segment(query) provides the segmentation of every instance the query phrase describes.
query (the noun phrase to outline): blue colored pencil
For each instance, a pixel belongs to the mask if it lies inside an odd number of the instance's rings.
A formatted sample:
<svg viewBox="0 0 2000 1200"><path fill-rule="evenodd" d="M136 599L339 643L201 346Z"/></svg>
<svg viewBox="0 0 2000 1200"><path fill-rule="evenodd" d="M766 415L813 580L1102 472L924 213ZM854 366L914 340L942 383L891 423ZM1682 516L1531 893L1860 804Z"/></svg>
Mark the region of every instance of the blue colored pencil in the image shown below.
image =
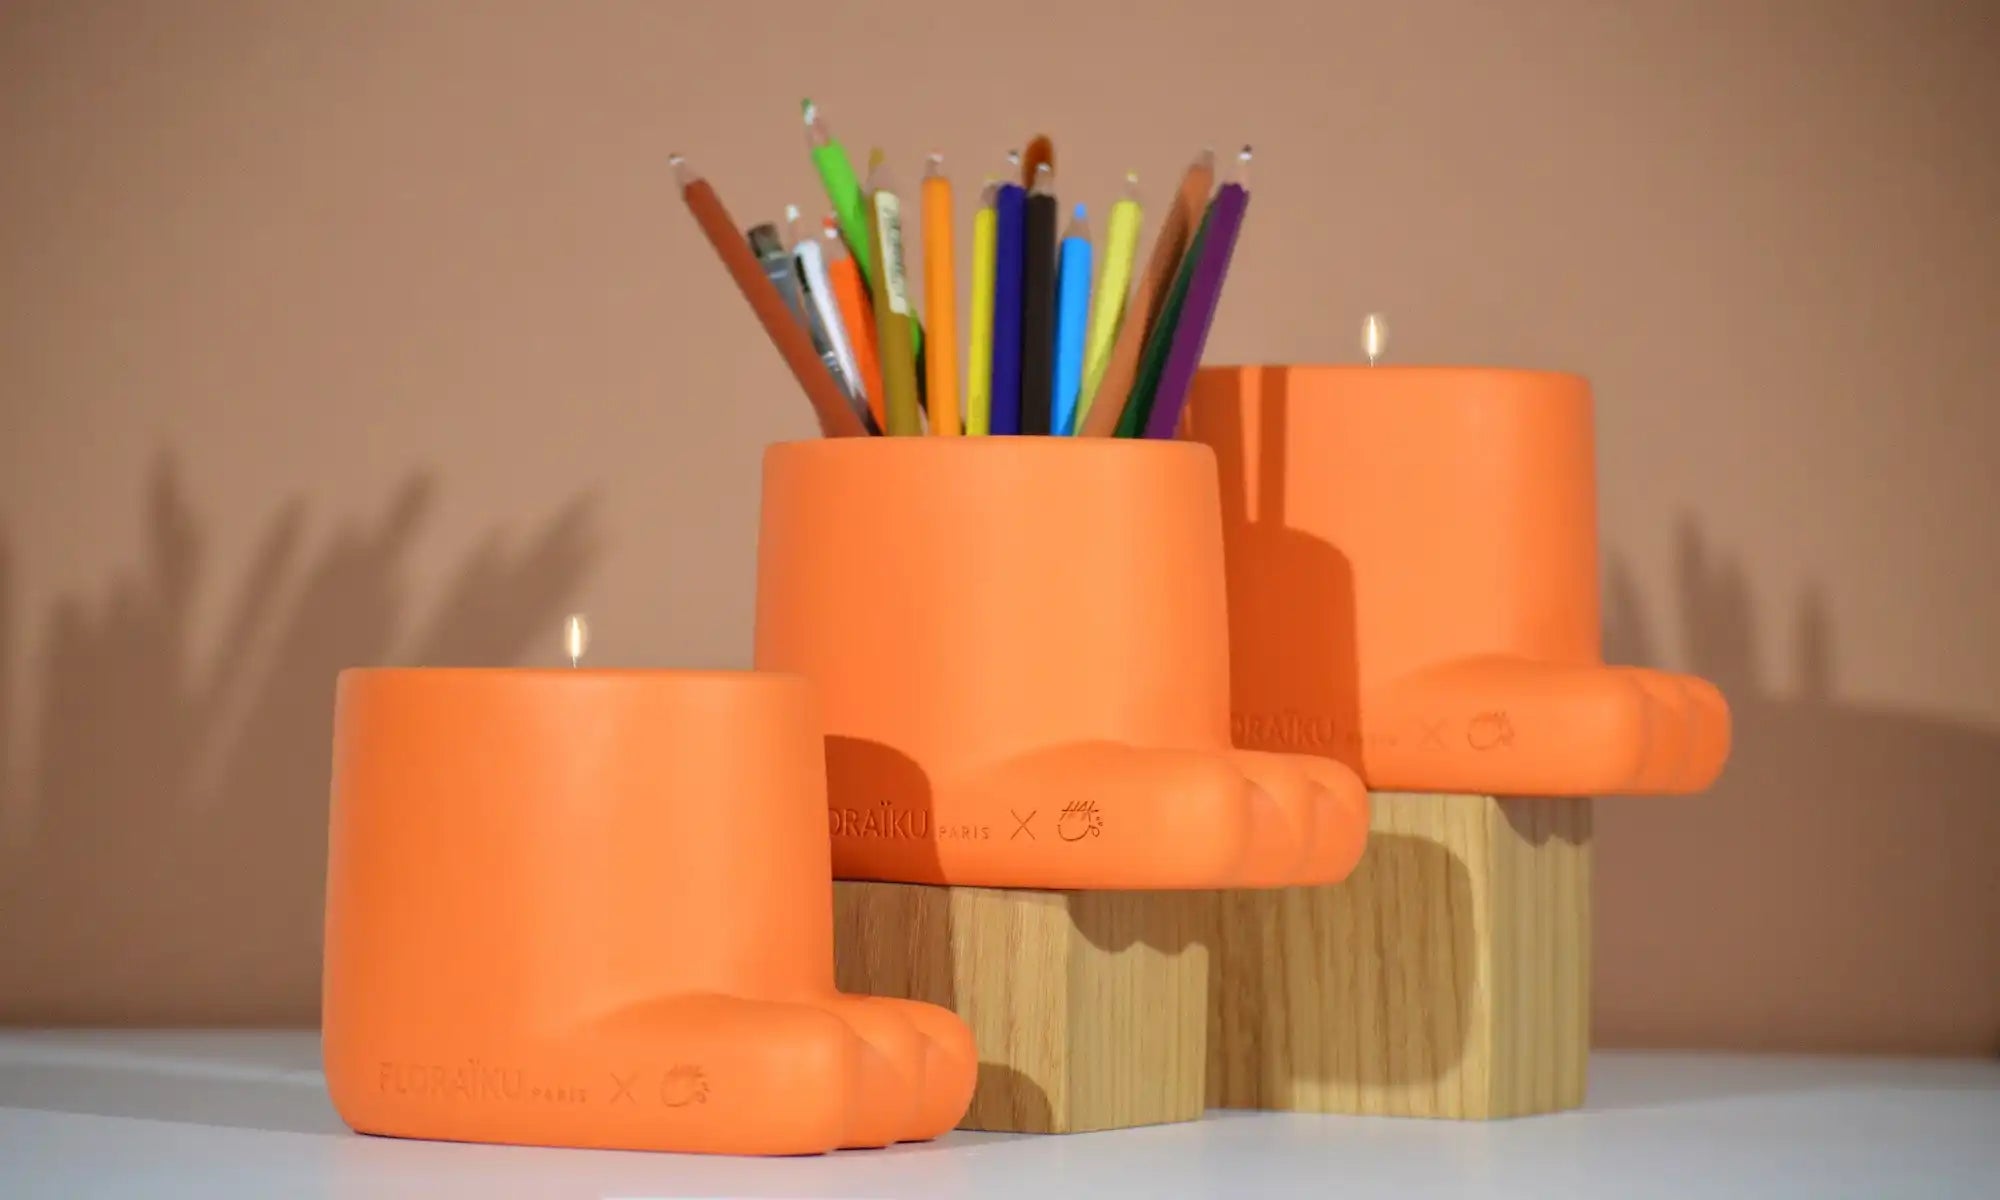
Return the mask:
<svg viewBox="0 0 2000 1200"><path fill-rule="evenodd" d="M1050 433L1061 437L1075 433L1076 413L1082 383L1093 255L1085 205L1078 204L1061 240L1056 292L1057 297Z"/></svg>
<svg viewBox="0 0 2000 1200"><path fill-rule="evenodd" d="M1015 183L1005 183L996 192L995 286L992 333L992 377L989 426L991 435L1018 435L1021 430L1021 307L1026 189Z"/></svg>

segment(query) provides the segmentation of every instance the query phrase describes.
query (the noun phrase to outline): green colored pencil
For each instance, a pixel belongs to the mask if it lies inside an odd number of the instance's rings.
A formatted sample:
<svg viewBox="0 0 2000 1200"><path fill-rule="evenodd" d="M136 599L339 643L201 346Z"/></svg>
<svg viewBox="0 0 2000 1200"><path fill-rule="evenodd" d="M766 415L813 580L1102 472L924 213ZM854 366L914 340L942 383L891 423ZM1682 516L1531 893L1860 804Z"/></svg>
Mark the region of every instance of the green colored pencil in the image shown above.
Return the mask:
<svg viewBox="0 0 2000 1200"><path fill-rule="evenodd" d="M812 160L833 208L843 236L860 272L865 287L872 293L874 281L874 266L869 238L869 223L861 187L846 150L819 116L814 101L805 99L802 106Z"/></svg>
<svg viewBox="0 0 2000 1200"><path fill-rule="evenodd" d="M1178 268L1166 301L1149 333L1138 373L1115 431L1115 437L1137 438L1143 435L1172 344L1195 267L1199 261L1213 207L1211 200Z"/></svg>
<svg viewBox="0 0 2000 1200"><path fill-rule="evenodd" d="M867 201L848 154L820 115L814 102L808 98L801 102L812 160L831 204L843 237L860 273L866 294L872 295L875 281L875 265L870 244L870 220ZM920 321L913 313L909 318L914 350L922 360L923 335Z"/></svg>

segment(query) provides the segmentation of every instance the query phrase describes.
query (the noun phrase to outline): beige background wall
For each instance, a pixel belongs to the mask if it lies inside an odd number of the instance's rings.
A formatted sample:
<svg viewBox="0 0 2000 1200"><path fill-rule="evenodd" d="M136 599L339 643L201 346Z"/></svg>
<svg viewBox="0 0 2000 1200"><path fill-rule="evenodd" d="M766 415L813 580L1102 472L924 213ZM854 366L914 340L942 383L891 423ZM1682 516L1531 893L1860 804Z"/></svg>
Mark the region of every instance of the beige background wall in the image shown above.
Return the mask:
<svg viewBox="0 0 2000 1200"><path fill-rule="evenodd" d="M17 1020L312 1020L331 674L350 662L554 662L562 613L588 610L605 664L743 664L760 446L810 432L809 414L682 212L664 157L692 155L746 220L816 196L797 127L798 96L813 93L858 151L879 140L906 176L937 146L969 186L1033 130L1056 133L1064 196L1105 204L1128 166L1159 196L1194 146L1257 144L1257 198L1210 351L1220 359L1351 358L1364 311L1390 314L1393 360L1569 367L1597 386L1609 642L1616 655L1709 672L1737 704L1739 756L1711 797L1602 804L1597 1028L1602 1042L1991 1052L2000 1040L2000 535L2000 139L2000 9L1929 3L1286 3L1001 6L904 5L760 4L14 3L0 8L0 1016Z"/></svg>

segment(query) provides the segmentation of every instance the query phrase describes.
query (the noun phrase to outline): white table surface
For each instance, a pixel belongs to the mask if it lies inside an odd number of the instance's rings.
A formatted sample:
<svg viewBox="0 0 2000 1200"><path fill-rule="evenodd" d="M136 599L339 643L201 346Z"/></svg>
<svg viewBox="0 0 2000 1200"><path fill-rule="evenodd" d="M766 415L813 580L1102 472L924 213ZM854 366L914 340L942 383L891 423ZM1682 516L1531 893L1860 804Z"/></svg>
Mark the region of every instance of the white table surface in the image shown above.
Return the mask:
<svg viewBox="0 0 2000 1200"><path fill-rule="evenodd" d="M757 1159L425 1143L353 1135L339 1122L324 1093L315 1034L282 1032L0 1031L0 1198L173 1197L643 1197L736 1196L785 1197L1185 1196L1602 1197L2000 1197L2000 1062L1611 1053L1593 1055L1589 1105L1579 1112L1491 1124L1219 1111L1198 1122L1096 1134L1041 1136L953 1133L934 1143L794 1159Z"/></svg>

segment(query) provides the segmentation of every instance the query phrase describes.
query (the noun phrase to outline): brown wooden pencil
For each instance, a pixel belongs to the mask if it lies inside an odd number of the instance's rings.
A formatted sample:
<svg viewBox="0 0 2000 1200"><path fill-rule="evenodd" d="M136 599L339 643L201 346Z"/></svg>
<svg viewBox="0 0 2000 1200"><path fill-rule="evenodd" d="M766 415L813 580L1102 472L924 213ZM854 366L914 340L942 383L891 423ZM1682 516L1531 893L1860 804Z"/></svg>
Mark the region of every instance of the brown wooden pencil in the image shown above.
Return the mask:
<svg viewBox="0 0 2000 1200"><path fill-rule="evenodd" d="M802 387L826 436L866 436L868 432L851 408L814 347L809 332L791 311L754 256L746 239L725 208L715 190L677 154L669 158L688 207L771 340Z"/></svg>
<svg viewBox="0 0 2000 1200"><path fill-rule="evenodd" d="M1166 212L1142 274L1131 297L1086 420L1078 434L1084 436L1113 437L1127 403L1147 337L1209 199L1214 177L1213 152L1204 150L1185 172L1174 202Z"/></svg>
<svg viewBox="0 0 2000 1200"><path fill-rule="evenodd" d="M1036 135L1028 144L1021 161L1022 178L1021 183L1024 188L1033 188L1039 166L1045 164L1049 165L1052 176L1055 170L1055 156L1051 138L1046 135Z"/></svg>

